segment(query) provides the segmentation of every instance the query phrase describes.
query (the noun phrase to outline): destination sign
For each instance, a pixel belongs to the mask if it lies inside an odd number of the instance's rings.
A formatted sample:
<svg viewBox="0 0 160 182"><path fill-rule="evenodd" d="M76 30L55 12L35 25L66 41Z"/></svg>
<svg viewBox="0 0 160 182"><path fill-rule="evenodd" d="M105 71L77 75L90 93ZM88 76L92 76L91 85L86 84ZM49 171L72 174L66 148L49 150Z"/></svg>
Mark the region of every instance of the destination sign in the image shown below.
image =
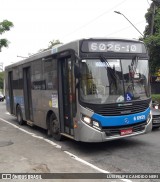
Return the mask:
<svg viewBox="0 0 160 182"><path fill-rule="evenodd" d="M109 52L126 53L146 53L146 51L145 47L143 43L136 42L120 41L87 41L82 44L82 52Z"/></svg>

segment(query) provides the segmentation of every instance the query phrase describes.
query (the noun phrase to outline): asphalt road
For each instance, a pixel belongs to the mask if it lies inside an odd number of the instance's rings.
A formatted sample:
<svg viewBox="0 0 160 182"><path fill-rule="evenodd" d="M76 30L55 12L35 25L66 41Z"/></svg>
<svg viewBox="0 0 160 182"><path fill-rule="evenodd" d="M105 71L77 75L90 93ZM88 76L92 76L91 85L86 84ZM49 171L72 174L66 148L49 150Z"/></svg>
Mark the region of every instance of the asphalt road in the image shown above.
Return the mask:
<svg viewBox="0 0 160 182"><path fill-rule="evenodd" d="M23 126L19 126L16 121L16 118L6 113L5 102L0 102L0 139L0 149L4 148L3 145L4 140L5 139L1 137L2 129L10 125L3 121L8 121L11 125L9 127L17 126L27 132L33 134L42 138L50 141L54 143L54 145L61 146L54 149L60 151L56 151L57 157L62 158L59 162L63 162L58 164L56 169L51 169L52 164L51 160L48 160L48 158L42 158L45 162L41 163L42 166L38 166L38 171L35 172L53 172L53 170L56 172L89 172L93 173L105 171L113 173L160 173L160 129L154 130L147 134L130 138L113 141L102 143L88 143L78 142L68 139L61 142L56 141L52 138L48 139L46 135L46 131L37 127ZM18 133L23 133L23 135L21 134L21 140L18 141L26 144L31 152L32 145L39 146L33 149L34 153L30 152L28 155L34 156L36 153L37 166L39 164L37 161L44 154L40 153L41 147L47 151L47 157L53 158L48 153L52 150L49 143L45 144L40 144L40 141L38 141L30 140L25 139L27 133L20 131ZM8 131L6 131L6 140L12 142L12 136L14 140L12 132L16 132L9 128L10 134L8 139ZM151 179L139 180L141 179L133 180L132 179L128 181L134 181L138 182L143 181L149 181L151 182L160 180ZM34 172L34 170L30 171L27 167L22 170L17 166L20 172ZM121 181L126 181L124 180L109 180L110 182ZM3 167L1 164L0 170L2 171ZM33 164L32 169L37 168ZM1 157L3 155L2 150L0 153ZM40 171L41 168L44 168L44 171ZM73 160L72 158L77 158L77 160ZM54 155L55 161L56 159L56 155ZM7 144L12 146L12 143ZM10 169L5 166L5 169ZM2 163L4 165L0 159L0 163ZM34 163L31 160L30 163ZM51 170L47 171L49 168ZM35 139L38 140L38 137ZM34 158L32 157L30 160ZM28 171L24 170L28 169ZM12 153L9 154L12 155Z"/></svg>

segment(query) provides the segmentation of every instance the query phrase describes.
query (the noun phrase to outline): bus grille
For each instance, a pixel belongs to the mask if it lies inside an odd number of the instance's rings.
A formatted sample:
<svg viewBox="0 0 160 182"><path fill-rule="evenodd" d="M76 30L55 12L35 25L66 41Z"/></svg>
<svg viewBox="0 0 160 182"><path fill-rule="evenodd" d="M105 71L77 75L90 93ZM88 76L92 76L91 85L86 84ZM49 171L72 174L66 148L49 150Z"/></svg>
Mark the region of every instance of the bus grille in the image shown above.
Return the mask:
<svg viewBox="0 0 160 182"><path fill-rule="evenodd" d="M94 112L100 115L105 116L117 116L133 114L141 112L144 112L149 106L149 101L142 101L144 102L140 101L142 102L136 102L120 104L113 104L103 105L96 108L93 108Z"/></svg>
<svg viewBox="0 0 160 182"><path fill-rule="evenodd" d="M118 127L104 127L103 126L102 131L106 133L106 136L120 136L120 131L124 129L127 129L132 128L133 133L138 132L140 132L144 130L145 128L146 123L147 125L146 121L144 122L143 122L136 124L124 126Z"/></svg>

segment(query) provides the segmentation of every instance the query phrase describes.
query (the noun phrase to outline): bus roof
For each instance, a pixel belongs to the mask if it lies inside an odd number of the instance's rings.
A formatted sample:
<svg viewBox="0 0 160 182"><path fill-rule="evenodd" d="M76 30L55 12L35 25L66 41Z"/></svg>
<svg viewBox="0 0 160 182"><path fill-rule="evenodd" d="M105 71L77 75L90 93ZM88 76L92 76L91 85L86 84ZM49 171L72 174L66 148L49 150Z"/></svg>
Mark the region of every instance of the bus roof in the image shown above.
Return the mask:
<svg viewBox="0 0 160 182"><path fill-rule="evenodd" d="M37 53L25 59L20 61L7 66L4 68L7 69L13 67L15 67L19 65L21 65L28 62L31 62L38 59L53 55L54 54L65 51L66 50L72 50L70 49L76 50L74 51L78 53L79 51L79 43L82 41L87 40L85 41L94 40L113 40L126 41L139 42L143 42L136 39L117 38L113 37L115 38L109 37L110 38L104 37L105 38L101 37L97 37L95 38L87 38L75 40L71 42L64 44L58 44L54 46L50 49L39 53Z"/></svg>

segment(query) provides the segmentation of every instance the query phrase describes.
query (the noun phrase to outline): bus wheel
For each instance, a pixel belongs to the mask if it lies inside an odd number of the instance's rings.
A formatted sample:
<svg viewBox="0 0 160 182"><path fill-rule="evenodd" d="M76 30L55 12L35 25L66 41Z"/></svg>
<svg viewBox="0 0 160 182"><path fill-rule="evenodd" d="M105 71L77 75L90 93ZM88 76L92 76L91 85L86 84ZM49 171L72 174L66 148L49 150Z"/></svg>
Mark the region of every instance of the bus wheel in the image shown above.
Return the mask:
<svg viewBox="0 0 160 182"><path fill-rule="evenodd" d="M18 123L19 125L23 125L24 123L23 117L22 116L22 112L20 106L17 106L16 114Z"/></svg>
<svg viewBox="0 0 160 182"><path fill-rule="evenodd" d="M59 141L62 140L62 135L60 133L60 127L59 122L53 113L52 113L50 117L49 123L49 127L48 130L50 131L48 131L53 137L55 139Z"/></svg>

